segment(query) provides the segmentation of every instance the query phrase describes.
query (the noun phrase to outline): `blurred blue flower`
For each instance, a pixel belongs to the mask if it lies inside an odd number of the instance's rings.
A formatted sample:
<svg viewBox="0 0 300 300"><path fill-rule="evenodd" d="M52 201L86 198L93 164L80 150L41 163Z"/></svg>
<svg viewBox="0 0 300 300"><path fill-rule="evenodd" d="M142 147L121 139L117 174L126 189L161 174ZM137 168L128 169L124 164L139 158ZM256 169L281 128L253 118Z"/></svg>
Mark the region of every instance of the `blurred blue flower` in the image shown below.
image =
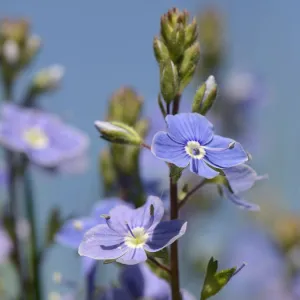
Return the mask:
<svg viewBox="0 0 300 300"><path fill-rule="evenodd" d="M0 134L0 143L5 147L13 151L22 152L26 154L31 161L39 166L53 168L57 167L65 161L75 160L83 155L87 149L89 142L88 137L82 132L63 123L59 118L52 114L46 113L36 109L26 109L13 104L4 104L1 111Z"/></svg>
<svg viewBox="0 0 300 300"><path fill-rule="evenodd" d="M163 202L158 197L150 196L144 206L137 209L133 209L125 205L118 206L111 210L106 218L106 224L99 225L91 229L85 234L83 242L79 245L79 255L101 260L108 260L112 259L124 264L137 264L147 260L147 256L145 251L152 252L156 252L168 246L184 234L186 230L187 223L180 220L174 220L161 222L164 212Z"/></svg>
<svg viewBox="0 0 300 300"><path fill-rule="evenodd" d="M183 113L174 116L169 115L165 118L168 126L168 132L158 132L154 137L152 144L152 152L156 157L168 162L172 163L179 167L185 167L190 164L190 171L206 178L212 178L220 174L210 167L221 168L221 169L235 166L244 162L248 159L247 155L240 144L230 139L215 135L213 131L213 125L202 115L195 113Z"/></svg>
<svg viewBox="0 0 300 300"><path fill-rule="evenodd" d="M165 280L160 278L155 274L151 270L145 263L144 263L123 267L120 274L120 281L121 287L108 289L102 297L101 300L119 300L128 299L132 300L139 299L166 300L171 300L171 291L169 283ZM183 300L195 300L195 297L190 294L186 290L182 289L181 292ZM126 297L122 298L124 294Z"/></svg>
<svg viewBox="0 0 300 300"><path fill-rule="evenodd" d="M10 238L2 226L0 224L0 264L6 262L12 250L13 246Z"/></svg>
<svg viewBox="0 0 300 300"><path fill-rule="evenodd" d="M234 299L253 300L253 299L292 300L288 291L286 279L287 271L285 262L281 252L270 236L263 231L263 229L253 224L248 227L240 229L231 239L228 239L227 248L223 259L230 265L236 265L242 261L246 262L247 266L226 289L227 294L230 299Z"/></svg>
<svg viewBox="0 0 300 300"><path fill-rule="evenodd" d="M83 239L84 235L88 230L97 225L105 223L105 219L100 216L106 214L114 207L118 205L127 205L124 201L118 198L108 198L100 201L93 207L91 215L87 217L73 219L66 221L57 234L55 238L56 242L60 244L77 250L79 246ZM93 268L96 262L95 260L84 256L83 261L83 270L84 274L89 273Z"/></svg>
<svg viewBox="0 0 300 300"><path fill-rule="evenodd" d="M256 181L266 178L266 175L262 176L258 176L256 172L249 166L245 164L243 164L230 168L224 169L223 171L228 182L229 187L225 184L222 185L222 190L225 197L241 208L249 210L256 211L260 210L259 205L247 202L240 195L240 193L244 192L250 189L254 185Z"/></svg>

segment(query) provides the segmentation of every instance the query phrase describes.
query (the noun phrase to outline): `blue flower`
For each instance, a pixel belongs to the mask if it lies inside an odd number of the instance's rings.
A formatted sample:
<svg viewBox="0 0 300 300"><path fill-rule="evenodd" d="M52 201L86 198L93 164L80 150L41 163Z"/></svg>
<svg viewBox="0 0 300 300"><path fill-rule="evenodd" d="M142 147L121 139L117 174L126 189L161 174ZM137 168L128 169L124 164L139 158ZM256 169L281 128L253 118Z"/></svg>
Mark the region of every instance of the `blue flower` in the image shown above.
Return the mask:
<svg viewBox="0 0 300 300"><path fill-rule="evenodd" d="M57 234L55 238L56 242L63 245L77 250L83 238L85 233L90 229L97 225L105 223L105 219L100 216L107 213L113 208L118 205L125 205L124 201L118 198L108 198L100 201L95 205L90 216L86 217L73 219L66 221ZM96 262L95 260L84 256L83 261L83 268L84 274L89 273L93 268Z"/></svg>
<svg viewBox="0 0 300 300"><path fill-rule="evenodd" d="M3 104L1 112L0 135L0 143L5 147L13 151L25 153L34 164L47 168L57 168L65 162L75 161L80 157L84 156L89 144L89 140L87 135L80 131L63 123L59 118L52 114L46 113L36 109L25 109L13 104Z"/></svg>
<svg viewBox="0 0 300 300"><path fill-rule="evenodd" d="M165 280L155 275L151 270L146 263L138 264L122 268L120 275L120 288L111 288L106 291L100 300L119 300L128 299L132 300L139 299L166 300L171 300L171 289L169 283ZM185 290L181 288L182 300L195 300L195 297L190 294Z"/></svg>
<svg viewBox="0 0 300 300"><path fill-rule="evenodd" d="M248 158L246 153L240 144L231 139L222 137L214 134L213 129L213 125L202 115L195 113L184 113L173 116L169 115L165 118L168 126L168 132L159 132L154 136L152 144L152 153L158 158L183 168L190 164L190 169L192 172L209 179L213 178L219 174L214 168L221 169L232 167L245 162Z"/></svg>
<svg viewBox="0 0 300 300"><path fill-rule="evenodd" d="M133 209L125 205L118 206L111 210L106 218L106 224L99 225L91 229L86 233L82 242L79 247L79 255L86 256L94 259L103 260L115 260L121 263L130 265L139 263L147 260L147 256L145 251L152 252L156 252L168 246L184 234L186 230L187 223L180 220L174 220L161 222L164 212L164 207L162 202L158 197L150 196L144 206L137 209Z"/></svg>
<svg viewBox="0 0 300 300"><path fill-rule="evenodd" d="M231 168L225 169L223 171L225 175L226 181L221 187L223 193L225 197L241 208L249 210L256 211L260 210L259 205L247 202L240 195L240 193L244 192L250 189L254 185L256 181L263 179L267 177L266 175L262 176L258 176L256 172L248 165L242 164L243 165L236 166Z"/></svg>

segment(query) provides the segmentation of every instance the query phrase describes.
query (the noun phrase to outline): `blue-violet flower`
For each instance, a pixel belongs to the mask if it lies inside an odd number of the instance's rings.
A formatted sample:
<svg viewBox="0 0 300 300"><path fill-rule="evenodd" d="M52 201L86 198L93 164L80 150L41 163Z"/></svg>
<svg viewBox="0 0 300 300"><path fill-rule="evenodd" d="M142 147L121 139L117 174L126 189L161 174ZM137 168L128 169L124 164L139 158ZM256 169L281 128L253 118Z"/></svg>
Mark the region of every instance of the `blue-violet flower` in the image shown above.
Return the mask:
<svg viewBox="0 0 300 300"><path fill-rule="evenodd" d="M125 205L118 206L111 210L107 216L105 216L106 224L99 225L91 229L86 233L82 242L79 247L79 255L86 256L94 259L103 260L115 260L118 262L131 265L146 261L147 259L146 251L151 252L156 252L168 246L184 234L186 230L187 223L181 220L161 221L164 213L164 208L163 203L158 197L150 196L144 206L137 209L133 209Z"/></svg>

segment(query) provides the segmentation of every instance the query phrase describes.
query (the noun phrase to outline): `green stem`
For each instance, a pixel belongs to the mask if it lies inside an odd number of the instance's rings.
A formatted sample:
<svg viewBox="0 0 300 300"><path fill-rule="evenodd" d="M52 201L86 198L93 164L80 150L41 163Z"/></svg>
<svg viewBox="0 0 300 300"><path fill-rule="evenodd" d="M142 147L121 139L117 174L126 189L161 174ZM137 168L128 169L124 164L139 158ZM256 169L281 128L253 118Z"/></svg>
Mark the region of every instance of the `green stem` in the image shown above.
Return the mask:
<svg viewBox="0 0 300 300"><path fill-rule="evenodd" d="M18 271L19 278L21 291L21 299L24 299L24 295L23 292L26 291L26 278L22 264L22 260L21 247L17 232L18 212L17 194L16 191L17 171L15 163L15 156L12 151L6 150L6 161L7 165L9 182L8 183L8 194L9 208L12 227L12 240L14 248L13 253L13 257L17 267Z"/></svg>
<svg viewBox="0 0 300 300"><path fill-rule="evenodd" d="M171 284L172 296L172 300L180 300L181 298L180 292L179 271L178 250L178 244L176 240L175 242L171 244L171 253L170 257L171 267ZM178 191L177 182L173 182L171 177L170 180L170 196L171 220L179 219L178 218Z"/></svg>
<svg viewBox="0 0 300 300"><path fill-rule="evenodd" d="M31 254L32 276L32 281L35 299L36 300L42 300L41 294L40 277L39 260L39 256L37 234L37 230L36 232L37 227L34 209L34 202L32 186L32 182L28 168L28 162L26 157L22 156L23 181L23 184L25 200L26 209L28 218L30 223L31 231L30 241L31 245Z"/></svg>

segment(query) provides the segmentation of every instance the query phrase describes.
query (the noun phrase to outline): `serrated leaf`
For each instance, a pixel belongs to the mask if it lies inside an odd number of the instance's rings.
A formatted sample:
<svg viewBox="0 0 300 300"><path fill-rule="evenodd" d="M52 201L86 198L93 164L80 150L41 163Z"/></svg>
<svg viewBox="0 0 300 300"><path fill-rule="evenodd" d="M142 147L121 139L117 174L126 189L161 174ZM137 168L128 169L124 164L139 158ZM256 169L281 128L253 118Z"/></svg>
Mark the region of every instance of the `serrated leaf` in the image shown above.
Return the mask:
<svg viewBox="0 0 300 300"><path fill-rule="evenodd" d="M218 266L218 261L216 260L212 257L209 262L207 267L206 274L203 286L201 293L201 300L205 300L217 294L229 281L237 272L236 271L236 267L235 267L217 272Z"/></svg>

